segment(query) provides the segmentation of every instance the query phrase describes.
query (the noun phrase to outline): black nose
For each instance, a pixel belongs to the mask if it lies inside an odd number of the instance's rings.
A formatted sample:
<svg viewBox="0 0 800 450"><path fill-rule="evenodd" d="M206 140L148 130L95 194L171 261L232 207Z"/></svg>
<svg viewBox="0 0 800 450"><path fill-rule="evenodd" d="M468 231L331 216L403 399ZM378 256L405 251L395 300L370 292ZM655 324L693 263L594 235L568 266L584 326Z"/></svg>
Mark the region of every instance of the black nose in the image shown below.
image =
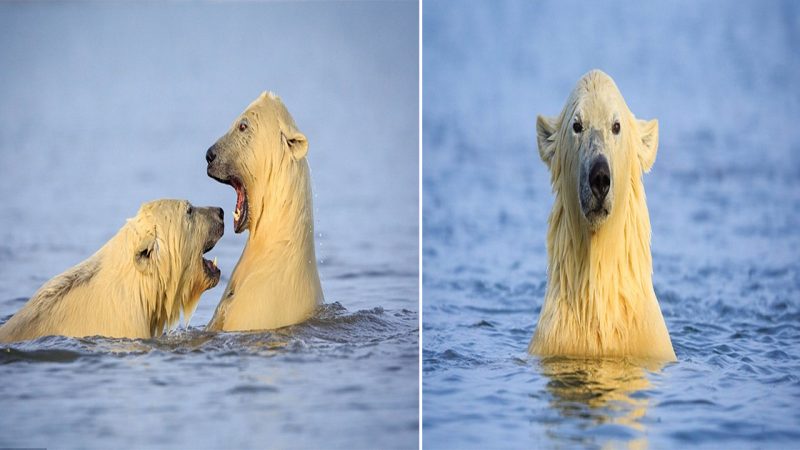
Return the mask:
<svg viewBox="0 0 800 450"><path fill-rule="evenodd" d="M216 154L215 147L213 146L208 149L208 150L206 154L206 160L208 164L212 163L216 158Z"/></svg>
<svg viewBox="0 0 800 450"><path fill-rule="evenodd" d="M222 208L218 207L213 207L215 208L212 208L221 221L224 221L224 212Z"/></svg>
<svg viewBox="0 0 800 450"><path fill-rule="evenodd" d="M603 156L599 156L592 165L589 175L589 181L591 189L595 197L601 202L604 200L609 190L611 180L610 177L610 170L606 158Z"/></svg>

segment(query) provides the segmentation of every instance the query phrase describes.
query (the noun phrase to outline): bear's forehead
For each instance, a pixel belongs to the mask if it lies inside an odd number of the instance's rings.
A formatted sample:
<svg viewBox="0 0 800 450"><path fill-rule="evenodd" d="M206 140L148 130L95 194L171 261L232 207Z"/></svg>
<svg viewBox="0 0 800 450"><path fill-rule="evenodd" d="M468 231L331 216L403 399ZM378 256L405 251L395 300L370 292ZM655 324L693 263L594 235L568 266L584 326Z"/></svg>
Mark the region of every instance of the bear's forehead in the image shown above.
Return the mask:
<svg viewBox="0 0 800 450"><path fill-rule="evenodd" d="M581 77L576 84L576 88L580 89L581 88L591 91L603 91L605 90L618 91L616 84L610 76L599 70L592 70Z"/></svg>
<svg viewBox="0 0 800 450"><path fill-rule="evenodd" d="M251 103L250 107L274 107L278 105L283 105L281 98L274 93L265 91L257 98Z"/></svg>
<svg viewBox="0 0 800 450"><path fill-rule="evenodd" d="M190 204L187 200L171 199L160 199L145 203L141 206L137 215L159 215L163 214L172 215L176 212L182 212L186 210Z"/></svg>
<svg viewBox="0 0 800 450"><path fill-rule="evenodd" d="M249 105L245 112L256 112L259 117L268 117L273 116L285 122L289 122L293 119L280 98L276 94L264 92L255 100Z"/></svg>
<svg viewBox="0 0 800 450"><path fill-rule="evenodd" d="M615 95L611 92L596 92L588 92L587 95L581 96L576 106L576 114L578 114L585 120L590 120L596 118L604 118L610 115L615 115L619 113L621 104L619 96Z"/></svg>
<svg viewBox="0 0 800 450"><path fill-rule="evenodd" d="M607 119L609 116L620 115L626 110L626 106L621 94L611 79L607 75L602 77L588 78L584 77L578 84L572 93L569 103L571 105L572 115L579 116L583 121L600 120Z"/></svg>

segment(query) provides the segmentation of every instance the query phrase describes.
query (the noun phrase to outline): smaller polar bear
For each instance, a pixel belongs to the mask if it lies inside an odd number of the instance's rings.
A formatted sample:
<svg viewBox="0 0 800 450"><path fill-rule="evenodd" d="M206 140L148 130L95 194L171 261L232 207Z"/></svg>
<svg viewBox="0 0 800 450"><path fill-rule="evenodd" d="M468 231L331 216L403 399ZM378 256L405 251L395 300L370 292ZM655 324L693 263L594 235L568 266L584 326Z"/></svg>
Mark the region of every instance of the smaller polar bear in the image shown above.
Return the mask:
<svg viewBox="0 0 800 450"><path fill-rule="evenodd" d="M311 317L323 298L315 257L313 211L310 172L307 160L308 143L279 97L265 91L236 118L229 130L206 153L207 173L210 177L234 188L237 198L233 215L235 232L250 231L246 245L207 329L211 331L239 331L275 329L299 323Z"/></svg>
<svg viewBox="0 0 800 450"><path fill-rule="evenodd" d="M204 291L217 285L220 275L216 262L205 259L203 255L212 249L224 233L223 210L215 207L198 208L183 200L159 200L143 204L135 217L131 219L94 255L44 284L20 310L0 328L0 342L21 341L49 335L80 337L98 335L120 338L155 338L176 325L182 312L187 323Z"/></svg>
<svg viewBox="0 0 800 450"><path fill-rule="evenodd" d="M537 355L610 356L628 356L665 361L676 359L665 323L653 289L650 244L651 231L642 178L643 172L648 172L655 161L658 142L658 122L637 120L628 108L614 81L603 72L595 70L583 75L570 95L560 115L553 118L538 116L537 137L540 156L549 169L555 197L547 234L548 268L547 289L537 328L529 346L529 352Z"/></svg>

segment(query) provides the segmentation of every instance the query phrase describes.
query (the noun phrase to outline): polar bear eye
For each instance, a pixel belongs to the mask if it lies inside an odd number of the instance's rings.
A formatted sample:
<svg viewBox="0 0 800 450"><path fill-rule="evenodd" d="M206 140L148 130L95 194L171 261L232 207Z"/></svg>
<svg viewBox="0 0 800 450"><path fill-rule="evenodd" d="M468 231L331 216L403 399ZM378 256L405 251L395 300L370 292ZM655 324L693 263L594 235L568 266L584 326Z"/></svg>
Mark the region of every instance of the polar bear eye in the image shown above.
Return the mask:
<svg viewBox="0 0 800 450"><path fill-rule="evenodd" d="M574 122L572 127L574 132L577 133L581 133L583 130L582 124L581 123L576 121L577 122Z"/></svg>
<svg viewBox="0 0 800 450"><path fill-rule="evenodd" d="M619 134L620 130L620 124L617 120L612 126L612 133L616 135Z"/></svg>
<svg viewBox="0 0 800 450"><path fill-rule="evenodd" d="M189 205L186 211L187 216L188 215L191 215L194 211L194 210L193 206Z"/></svg>
<svg viewBox="0 0 800 450"><path fill-rule="evenodd" d="M243 132L248 129L248 125L246 121L241 121L238 127L239 131Z"/></svg>

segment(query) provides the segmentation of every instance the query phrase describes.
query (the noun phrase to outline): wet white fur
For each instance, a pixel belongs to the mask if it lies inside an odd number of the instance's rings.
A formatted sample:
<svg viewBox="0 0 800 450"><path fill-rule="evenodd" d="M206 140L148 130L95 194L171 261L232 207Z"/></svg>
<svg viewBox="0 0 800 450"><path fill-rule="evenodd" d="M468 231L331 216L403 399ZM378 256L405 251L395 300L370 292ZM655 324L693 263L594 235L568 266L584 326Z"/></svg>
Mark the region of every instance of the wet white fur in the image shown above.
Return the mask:
<svg viewBox="0 0 800 450"><path fill-rule="evenodd" d="M309 318L324 300L316 263L312 198L310 172L306 157L308 143L304 135L298 131L293 119L279 98L271 93L262 93L232 125L229 136L236 136L239 121L246 116L254 137L237 143L238 164L247 192L249 208L248 240L214 315L207 326L209 330L240 331L274 329L299 323Z"/></svg>
<svg viewBox="0 0 800 450"><path fill-rule="evenodd" d="M0 342L20 341L48 335L60 335L78 337L98 335L121 338L148 338L158 336L178 323L182 311L187 321L193 312L202 293L210 284L202 269L201 251L207 236L207 227L187 228L184 219L188 202L175 200L159 200L142 205L136 216L128 221L108 242L89 258L45 283L17 313L0 328ZM149 252L149 258L139 258L141 251Z"/></svg>
<svg viewBox="0 0 800 450"><path fill-rule="evenodd" d="M675 360L675 354L653 289L649 216L641 176L654 164L658 142L658 125L656 119L648 122L635 119L612 79L604 73L596 70L588 73L579 80L560 115L554 118L539 117L537 121L538 144L541 157L549 167L555 199L550 217L547 238L548 260L548 285L537 328L529 346L529 352L537 355L628 356L667 361ZM614 204L607 220L594 232L581 212L578 196L578 170L583 154L580 135L573 134L572 125L576 113L581 115L585 134L594 130L602 139L611 170ZM617 136L610 131L615 117L621 122L621 133Z"/></svg>

